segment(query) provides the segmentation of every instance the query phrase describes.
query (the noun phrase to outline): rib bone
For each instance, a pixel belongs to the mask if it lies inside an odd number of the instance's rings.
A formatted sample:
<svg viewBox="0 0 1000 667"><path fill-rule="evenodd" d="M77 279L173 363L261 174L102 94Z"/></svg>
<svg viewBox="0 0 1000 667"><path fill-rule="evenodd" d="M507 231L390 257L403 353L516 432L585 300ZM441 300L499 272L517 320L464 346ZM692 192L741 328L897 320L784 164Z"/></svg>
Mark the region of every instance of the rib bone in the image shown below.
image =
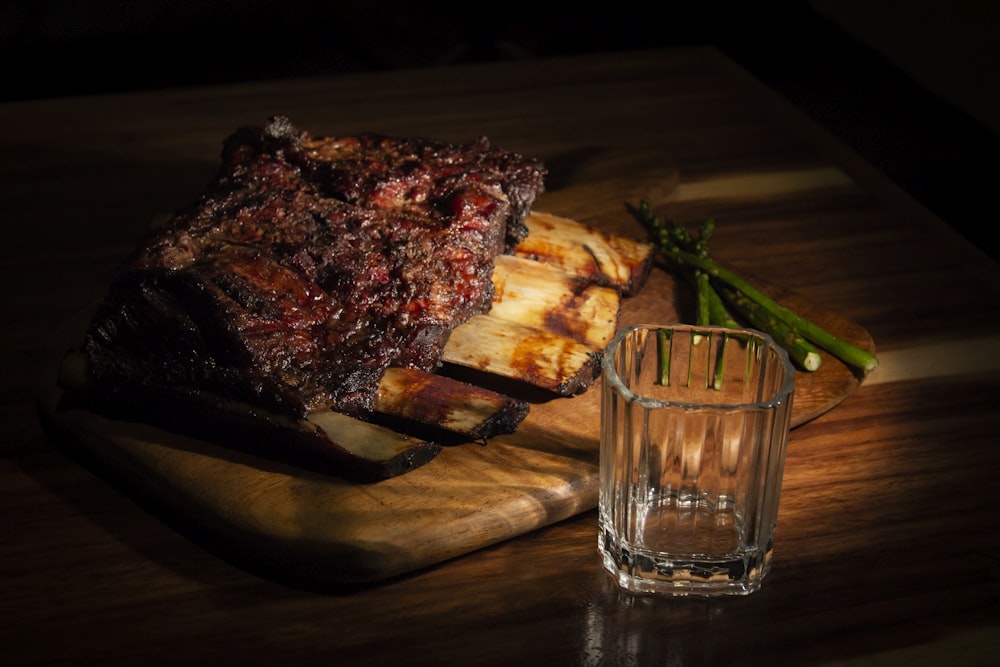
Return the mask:
<svg viewBox="0 0 1000 667"><path fill-rule="evenodd" d="M444 350L443 361L505 378L518 380L563 396L574 395L586 390L598 375L600 352L571 338L488 315L476 315L467 322L455 328Z"/></svg>
<svg viewBox="0 0 1000 667"><path fill-rule="evenodd" d="M653 250L651 245L620 236L613 235L570 219L543 212L531 212L527 219L528 235L515 249L516 255L558 266L592 283L617 287L627 296L635 294L642 286L652 266Z"/></svg>
<svg viewBox="0 0 1000 667"><path fill-rule="evenodd" d="M380 382L374 408L378 413L452 432L473 440L484 439L497 435L512 433L528 413L529 407L527 403L484 388L455 380L441 375L410 368L388 368Z"/></svg>
<svg viewBox="0 0 1000 667"><path fill-rule="evenodd" d="M555 266L517 256L498 256L493 275L495 294L490 313L492 317L516 322L573 338L595 349L603 349L614 335L620 311L621 297L617 289L589 283Z"/></svg>

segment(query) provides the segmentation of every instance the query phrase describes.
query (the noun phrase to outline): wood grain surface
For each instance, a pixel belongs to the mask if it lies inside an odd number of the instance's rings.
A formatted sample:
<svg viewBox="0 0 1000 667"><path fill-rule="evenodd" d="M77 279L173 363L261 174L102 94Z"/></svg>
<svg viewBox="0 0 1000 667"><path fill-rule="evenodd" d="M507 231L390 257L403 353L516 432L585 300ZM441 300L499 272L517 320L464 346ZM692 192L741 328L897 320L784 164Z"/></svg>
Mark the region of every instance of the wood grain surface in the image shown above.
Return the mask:
<svg viewBox="0 0 1000 667"><path fill-rule="evenodd" d="M599 665L995 665L1000 618L1000 516L992 502L1000 463L1000 267L865 162L716 50L696 48L622 53L0 104L0 186L3 373L0 392L0 665L102 664ZM129 459L138 448L109 452L98 438L75 448L47 434L38 417L52 386L51 361L79 335L78 314L102 296L112 272L155 214L188 203L215 173L222 135L277 112L321 134L351 134L366 130L464 141L483 134L499 145L543 158L553 175L540 207L633 236L640 233L621 203L649 194L658 210L688 224L714 216L713 254L725 265L781 288L859 327L874 340L882 365L845 399L791 431L772 568L761 591L737 600L624 595L599 565L596 511L582 507L594 491L567 487L581 461L593 463L593 435L580 437L596 396L545 406L553 423L526 425L533 448L464 446L433 462L457 474L459 458L478 462L471 489L510 485L511 495L503 505L464 507L467 495L429 494L408 474L390 488L412 508L399 520L419 522L453 503L450 542L481 546L457 555L428 553L432 564L370 583L326 583L325 557L284 569L280 553L248 554L240 548L274 520L245 514L227 534L207 535L169 507L158 487L135 492L148 461ZM145 452L190 465L194 481L218 473L200 492L220 498L293 498L275 541L306 540L303 528L326 512L313 488L274 465L235 490L219 481L248 464L225 451L165 446L158 433L144 432ZM670 276L659 274L647 288L660 309L675 303ZM381 499L354 487L356 507L379 512ZM70 414L59 419L76 434L104 435ZM372 536L361 510L346 521L353 534ZM409 567L401 556L376 562L373 572ZM430 553L437 535L413 536ZM301 543L295 553L322 552L322 545ZM101 455L120 456L114 469L101 465Z"/></svg>

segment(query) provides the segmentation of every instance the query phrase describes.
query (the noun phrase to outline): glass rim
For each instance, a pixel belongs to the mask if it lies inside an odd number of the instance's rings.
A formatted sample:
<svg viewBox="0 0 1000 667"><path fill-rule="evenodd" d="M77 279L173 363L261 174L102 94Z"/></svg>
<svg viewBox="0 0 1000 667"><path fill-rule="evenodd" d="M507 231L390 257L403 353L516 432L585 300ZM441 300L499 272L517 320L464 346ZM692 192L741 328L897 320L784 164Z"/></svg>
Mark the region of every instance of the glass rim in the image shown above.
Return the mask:
<svg viewBox="0 0 1000 667"><path fill-rule="evenodd" d="M768 410L778 408L787 401L794 391L795 370L785 349L776 343L768 333L750 327L734 328L715 325L667 324L637 323L621 329L607 345L602 356L601 365L605 381L610 383L616 391L622 394L627 401L636 403L646 408L676 408L687 411L703 410L726 411ZM748 403L716 403L675 401L656 398L637 393L626 387L615 367L614 358L619 347L631 334L639 330L667 330L689 332L723 333L748 335L760 340L770 349L775 352L782 366L784 374L781 384L767 399Z"/></svg>

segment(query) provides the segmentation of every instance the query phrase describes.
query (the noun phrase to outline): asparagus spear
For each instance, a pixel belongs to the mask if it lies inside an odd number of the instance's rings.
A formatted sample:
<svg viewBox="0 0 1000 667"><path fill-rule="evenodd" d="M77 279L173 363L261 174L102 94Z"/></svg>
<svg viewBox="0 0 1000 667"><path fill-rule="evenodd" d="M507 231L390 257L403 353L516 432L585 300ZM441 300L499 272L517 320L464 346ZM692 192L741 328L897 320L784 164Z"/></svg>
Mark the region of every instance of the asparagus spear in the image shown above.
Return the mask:
<svg viewBox="0 0 1000 667"><path fill-rule="evenodd" d="M724 296L743 317L755 328L769 332L778 344L787 350L791 359L798 367L810 372L818 369L821 364L821 357L818 350L796 330L785 322L779 319L739 291L723 286L721 290Z"/></svg>
<svg viewBox="0 0 1000 667"><path fill-rule="evenodd" d="M681 225L668 219L662 220L655 216L647 202L642 201L638 208L629 207L639 222L645 226L657 251L668 260L697 273L707 275L709 283L728 286L729 290L756 304L753 308L767 314L768 319L782 323L797 335L795 339L801 338L826 351L847 364L868 373L878 367L878 358L874 355L838 338L818 325L783 306L761 292L737 274L717 264L707 256L707 252L699 252L692 240ZM785 332L780 330L775 338L781 340ZM760 318L761 326L767 327L767 322ZM796 350L792 356L801 354L801 350ZM775 331L764 328L771 334Z"/></svg>
<svg viewBox="0 0 1000 667"><path fill-rule="evenodd" d="M670 368L672 349L672 336L669 330L661 328L656 331L657 338L658 362L658 383L662 385L670 385Z"/></svg>

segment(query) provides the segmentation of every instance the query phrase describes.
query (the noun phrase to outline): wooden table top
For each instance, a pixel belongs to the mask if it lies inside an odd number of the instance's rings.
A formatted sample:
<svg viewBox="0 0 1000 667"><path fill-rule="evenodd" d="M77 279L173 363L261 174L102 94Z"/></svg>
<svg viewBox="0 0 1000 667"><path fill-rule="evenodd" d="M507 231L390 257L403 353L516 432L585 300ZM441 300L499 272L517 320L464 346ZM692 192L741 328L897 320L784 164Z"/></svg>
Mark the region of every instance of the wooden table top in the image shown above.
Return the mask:
<svg viewBox="0 0 1000 667"><path fill-rule="evenodd" d="M692 48L3 104L0 108L2 261L5 306L0 505L0 664L175 664L181 660L353 664L796 664L990 664L1000 643L1000 515L989 503L1000 468L998 393L1000 386L1000 268L849 150L713 49ZM795 429L791 434L772 570L758 594L734 599L667 599L624 595L600 567L593 510L423 570L371 585L317 587L253 572L186 535L182 527L124 493L45 434L37 417L38 387L46 384L53 359L72 339L81 313L103 295L111 272L156 215L190 202L213 175L224 136L279 113L318 134L346 135L368 130L462 141L486 134L497 145L544 159L550 171L546 206L589 223L629 229L624 202L638 193L658 193L649 176L676 166L678 182L655 202L665 214L690 223L711 215L718 222L712 250L719 261L793 290L868 329L882 363L857 391L828 413Z"/></svg>

